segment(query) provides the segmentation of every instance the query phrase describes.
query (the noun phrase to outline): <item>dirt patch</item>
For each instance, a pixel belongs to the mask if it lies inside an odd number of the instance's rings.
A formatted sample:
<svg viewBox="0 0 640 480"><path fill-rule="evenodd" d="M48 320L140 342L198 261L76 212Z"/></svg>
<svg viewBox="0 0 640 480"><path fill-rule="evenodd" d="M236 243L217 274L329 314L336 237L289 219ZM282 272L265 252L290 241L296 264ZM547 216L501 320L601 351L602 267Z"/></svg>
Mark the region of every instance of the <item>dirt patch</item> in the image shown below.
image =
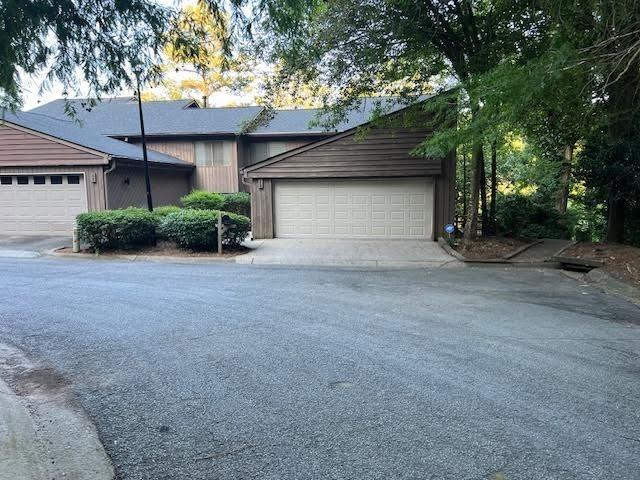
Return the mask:
<svg viewBox="0 0 640 480"><path fill-rule="evenodd" d="M26 395L36 392L44 393L45 392L56 392L71 385L71 382L53 369L51 368L37 368L25 370L16 374L14 384L19 394Z"/></svg>
<svg viewBox="0 0 640 480"><path fill-rule="evenodd" d="M568 248L562 254L563 257L571 257L586 260L596 260L604 263L603 269L617 279L635 286L640 286L640 248L618 244L596 243L589 243L585 242L576 244Z"/></svg>
<svg viewBox="0 0 640 480"><path fill-rule="evenodd" d="M177 247L173 242L158 242L157 246L152 246L126 250L114 250L99 252L100 256L140 255L149 256L165 256L195 258L225 258L232 257L243 254L250 250L244 246L223 248L223 252L220 256L217 252L206 252L185 250ZM96 253L88 249L83 249L79 253L91 255L96 255ZM67 247L56 251L62 253L72 253L72 249Z"/></svg>
<svg viewBox="0 0 640 480"><path fill-rule="evenodd" d="M495 237L484 237L473 240L469 247L465 247L462 240L457 240L453 248L468 259L481 260L490 260L501 259L513 253L520 248L530 243L530 240L517 238Z"/></svg>

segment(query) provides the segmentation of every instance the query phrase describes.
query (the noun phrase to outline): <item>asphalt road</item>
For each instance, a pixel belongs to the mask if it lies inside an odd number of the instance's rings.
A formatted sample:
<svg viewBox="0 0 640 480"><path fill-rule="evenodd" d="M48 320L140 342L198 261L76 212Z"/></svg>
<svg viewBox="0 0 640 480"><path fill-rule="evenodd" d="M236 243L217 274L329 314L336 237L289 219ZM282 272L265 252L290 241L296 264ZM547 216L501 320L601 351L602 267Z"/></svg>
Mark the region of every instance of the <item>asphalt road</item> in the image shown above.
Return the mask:
<svg viewBox="0 0 640 480"><path fill-rule="evenodd" d="M460 269L429 271L339 271L227 265L175 265L51 259L5 260L0 260L0 340L14 344L67 377L94 422L121 479L368 479L639 479L640 473L640 309L551 271Z"/></svg>

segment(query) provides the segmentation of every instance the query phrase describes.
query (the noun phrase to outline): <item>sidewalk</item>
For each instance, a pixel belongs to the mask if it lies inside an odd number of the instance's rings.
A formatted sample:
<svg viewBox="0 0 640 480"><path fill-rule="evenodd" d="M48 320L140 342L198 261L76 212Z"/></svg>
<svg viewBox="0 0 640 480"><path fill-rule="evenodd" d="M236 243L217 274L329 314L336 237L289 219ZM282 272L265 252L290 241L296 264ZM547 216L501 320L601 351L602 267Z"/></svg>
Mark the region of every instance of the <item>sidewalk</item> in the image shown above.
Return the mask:
<svg viewBox="0 0 640 480"><path fill-rule="evenodd" d="M75 402L68 383L50 369L40 368L29 362L19 350L0 343L0 480L48 480L65 478L71 480L111 480L115 478L114 470L99 440L93 424Z"/></svg>

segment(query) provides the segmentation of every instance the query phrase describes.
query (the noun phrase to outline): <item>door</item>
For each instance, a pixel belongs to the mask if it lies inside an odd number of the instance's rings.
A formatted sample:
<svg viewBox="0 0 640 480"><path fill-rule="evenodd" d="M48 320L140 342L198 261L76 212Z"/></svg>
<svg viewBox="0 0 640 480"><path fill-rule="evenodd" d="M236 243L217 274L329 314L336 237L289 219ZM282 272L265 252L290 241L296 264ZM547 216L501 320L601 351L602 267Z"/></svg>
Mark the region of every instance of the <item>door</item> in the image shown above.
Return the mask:
<svg viewBox="0 0 640 480"><path fill-rule="evenodd" d="M311 180L277 180L274 185L275 236L282 238L323 238L414 239L431 239L433 218L433 181L429 178L390 178L386 179L370 179L321 181Z"/></svg>
<svg viewBox="0 0 640 480"><path fill-rule="evenodd" d="M0 175L0 234L9 235L71 235L76 215L87 211L86 193L84 177L78 174L58 174L32 175Z"/></svg>

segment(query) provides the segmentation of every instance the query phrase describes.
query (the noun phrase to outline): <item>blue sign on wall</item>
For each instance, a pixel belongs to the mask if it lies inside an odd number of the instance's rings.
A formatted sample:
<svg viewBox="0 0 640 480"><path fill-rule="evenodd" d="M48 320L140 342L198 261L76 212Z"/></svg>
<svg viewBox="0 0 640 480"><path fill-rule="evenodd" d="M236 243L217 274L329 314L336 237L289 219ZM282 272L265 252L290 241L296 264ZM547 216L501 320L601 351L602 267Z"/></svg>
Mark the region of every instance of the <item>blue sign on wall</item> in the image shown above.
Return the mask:
<svg viewBox="0 0 640 480"><path fill-rule="evenodd" d="M450 224L446 224L444 228L446 233L450 234L454 232L455 230L455 229L454 225Z"/></svg>

